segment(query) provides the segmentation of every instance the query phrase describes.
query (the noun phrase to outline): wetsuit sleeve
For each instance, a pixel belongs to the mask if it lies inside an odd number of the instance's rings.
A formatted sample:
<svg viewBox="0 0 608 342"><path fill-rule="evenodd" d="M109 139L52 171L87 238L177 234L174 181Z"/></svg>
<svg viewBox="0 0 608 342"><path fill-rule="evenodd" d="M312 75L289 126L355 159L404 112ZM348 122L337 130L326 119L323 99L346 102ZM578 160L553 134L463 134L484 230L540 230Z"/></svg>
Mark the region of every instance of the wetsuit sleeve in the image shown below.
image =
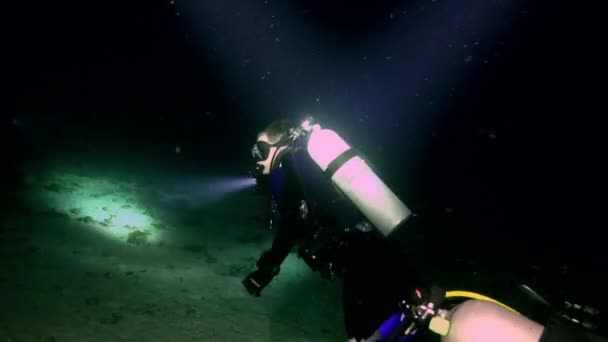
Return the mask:
<svg viewBox="0 0 608 342"><path fill-rule="evenodd" d="M296 175L292 169L292 164L289 159L292 155L288 155L285 159L284 166L287 170L286 175L284 194L278 206L279 214L281 218L280 223L271 248L264 253L258 262L258 267L276 267L280 266L296 244L304 228L304 223L300 218L300 201L302 194Z"/></svg>

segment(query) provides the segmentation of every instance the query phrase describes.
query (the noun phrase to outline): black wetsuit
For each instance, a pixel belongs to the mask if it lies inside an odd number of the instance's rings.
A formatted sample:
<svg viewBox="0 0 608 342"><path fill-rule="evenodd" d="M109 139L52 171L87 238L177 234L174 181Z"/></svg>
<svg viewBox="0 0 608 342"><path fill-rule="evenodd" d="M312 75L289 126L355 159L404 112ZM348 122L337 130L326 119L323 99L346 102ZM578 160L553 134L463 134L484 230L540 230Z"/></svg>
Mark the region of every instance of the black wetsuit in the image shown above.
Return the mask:
<svg viewBox="0 0 608 342"><path fill-rule="evenodd" d="M385 319L398 310L398 302L410 293L412 287L418 285L415 280L410 278L410 273L396 250L391 249L384 238L374 229L364 231L354 227L364 218L349 200L339 194L331 182L314 163L305 150L294 149L281 159L284 175L277 207L281 219L271 248L264 252L258 263L258 267L277 270L272 275L278 273L279 267L288 255L296 247L299 256L304 259L311 268L326 278L338 278L342 280L344 318L348 337L367 338Z"/></svg>

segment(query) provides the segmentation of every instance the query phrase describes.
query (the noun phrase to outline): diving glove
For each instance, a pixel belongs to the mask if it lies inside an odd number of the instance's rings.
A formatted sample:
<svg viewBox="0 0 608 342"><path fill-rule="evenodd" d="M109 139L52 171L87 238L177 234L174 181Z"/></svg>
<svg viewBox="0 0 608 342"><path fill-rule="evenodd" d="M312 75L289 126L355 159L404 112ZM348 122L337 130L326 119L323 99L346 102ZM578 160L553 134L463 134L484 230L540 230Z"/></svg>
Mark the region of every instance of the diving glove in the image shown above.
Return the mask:
<svg viewBox="0 0 608 342"><path fill-rule="evenodd" d="M252 295L258 297L261 295L261 291L265 288L278 273L279 268L277 267L273 269L258 269L247 276L242 282L243 285L248 292Z"/></svg>

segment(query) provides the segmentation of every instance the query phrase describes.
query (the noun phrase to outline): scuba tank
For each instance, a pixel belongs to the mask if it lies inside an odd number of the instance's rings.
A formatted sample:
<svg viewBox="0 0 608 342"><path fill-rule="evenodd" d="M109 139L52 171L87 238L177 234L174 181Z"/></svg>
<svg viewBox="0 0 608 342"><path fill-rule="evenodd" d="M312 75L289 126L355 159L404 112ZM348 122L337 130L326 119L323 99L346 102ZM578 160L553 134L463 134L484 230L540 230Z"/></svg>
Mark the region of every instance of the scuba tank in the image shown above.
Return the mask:
<svg viewBox="0 0 608 342"><path fill-rule="evenodd" d="M337 187L383 235L387 236L411 216L411 212L406 206L386 185L360 156L333 130L322 128L317 124L311 126L311 118L302 124L301 129L308 134L307 152L314 161L326 174Z"/></svg>

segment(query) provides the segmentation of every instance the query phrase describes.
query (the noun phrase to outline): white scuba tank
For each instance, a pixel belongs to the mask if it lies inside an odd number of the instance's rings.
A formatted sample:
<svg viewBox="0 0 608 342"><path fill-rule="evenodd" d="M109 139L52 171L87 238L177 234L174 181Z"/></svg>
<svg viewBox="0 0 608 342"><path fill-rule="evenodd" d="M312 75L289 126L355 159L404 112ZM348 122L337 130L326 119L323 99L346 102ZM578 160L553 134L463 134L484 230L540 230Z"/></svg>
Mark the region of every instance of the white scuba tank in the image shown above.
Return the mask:
<svg viewBox="0 0 608 342"><path fill-rule="evenodd" d="M310 135L307 147L308 153L324 172L328 172L333 182L358 208L367 219L385 236L389 235L396 227L410 216L411 212L406 206L385 184L373 171L362 158L358 156L344 140L333 130L324 129L315 124L309 131Z"/></svg>

